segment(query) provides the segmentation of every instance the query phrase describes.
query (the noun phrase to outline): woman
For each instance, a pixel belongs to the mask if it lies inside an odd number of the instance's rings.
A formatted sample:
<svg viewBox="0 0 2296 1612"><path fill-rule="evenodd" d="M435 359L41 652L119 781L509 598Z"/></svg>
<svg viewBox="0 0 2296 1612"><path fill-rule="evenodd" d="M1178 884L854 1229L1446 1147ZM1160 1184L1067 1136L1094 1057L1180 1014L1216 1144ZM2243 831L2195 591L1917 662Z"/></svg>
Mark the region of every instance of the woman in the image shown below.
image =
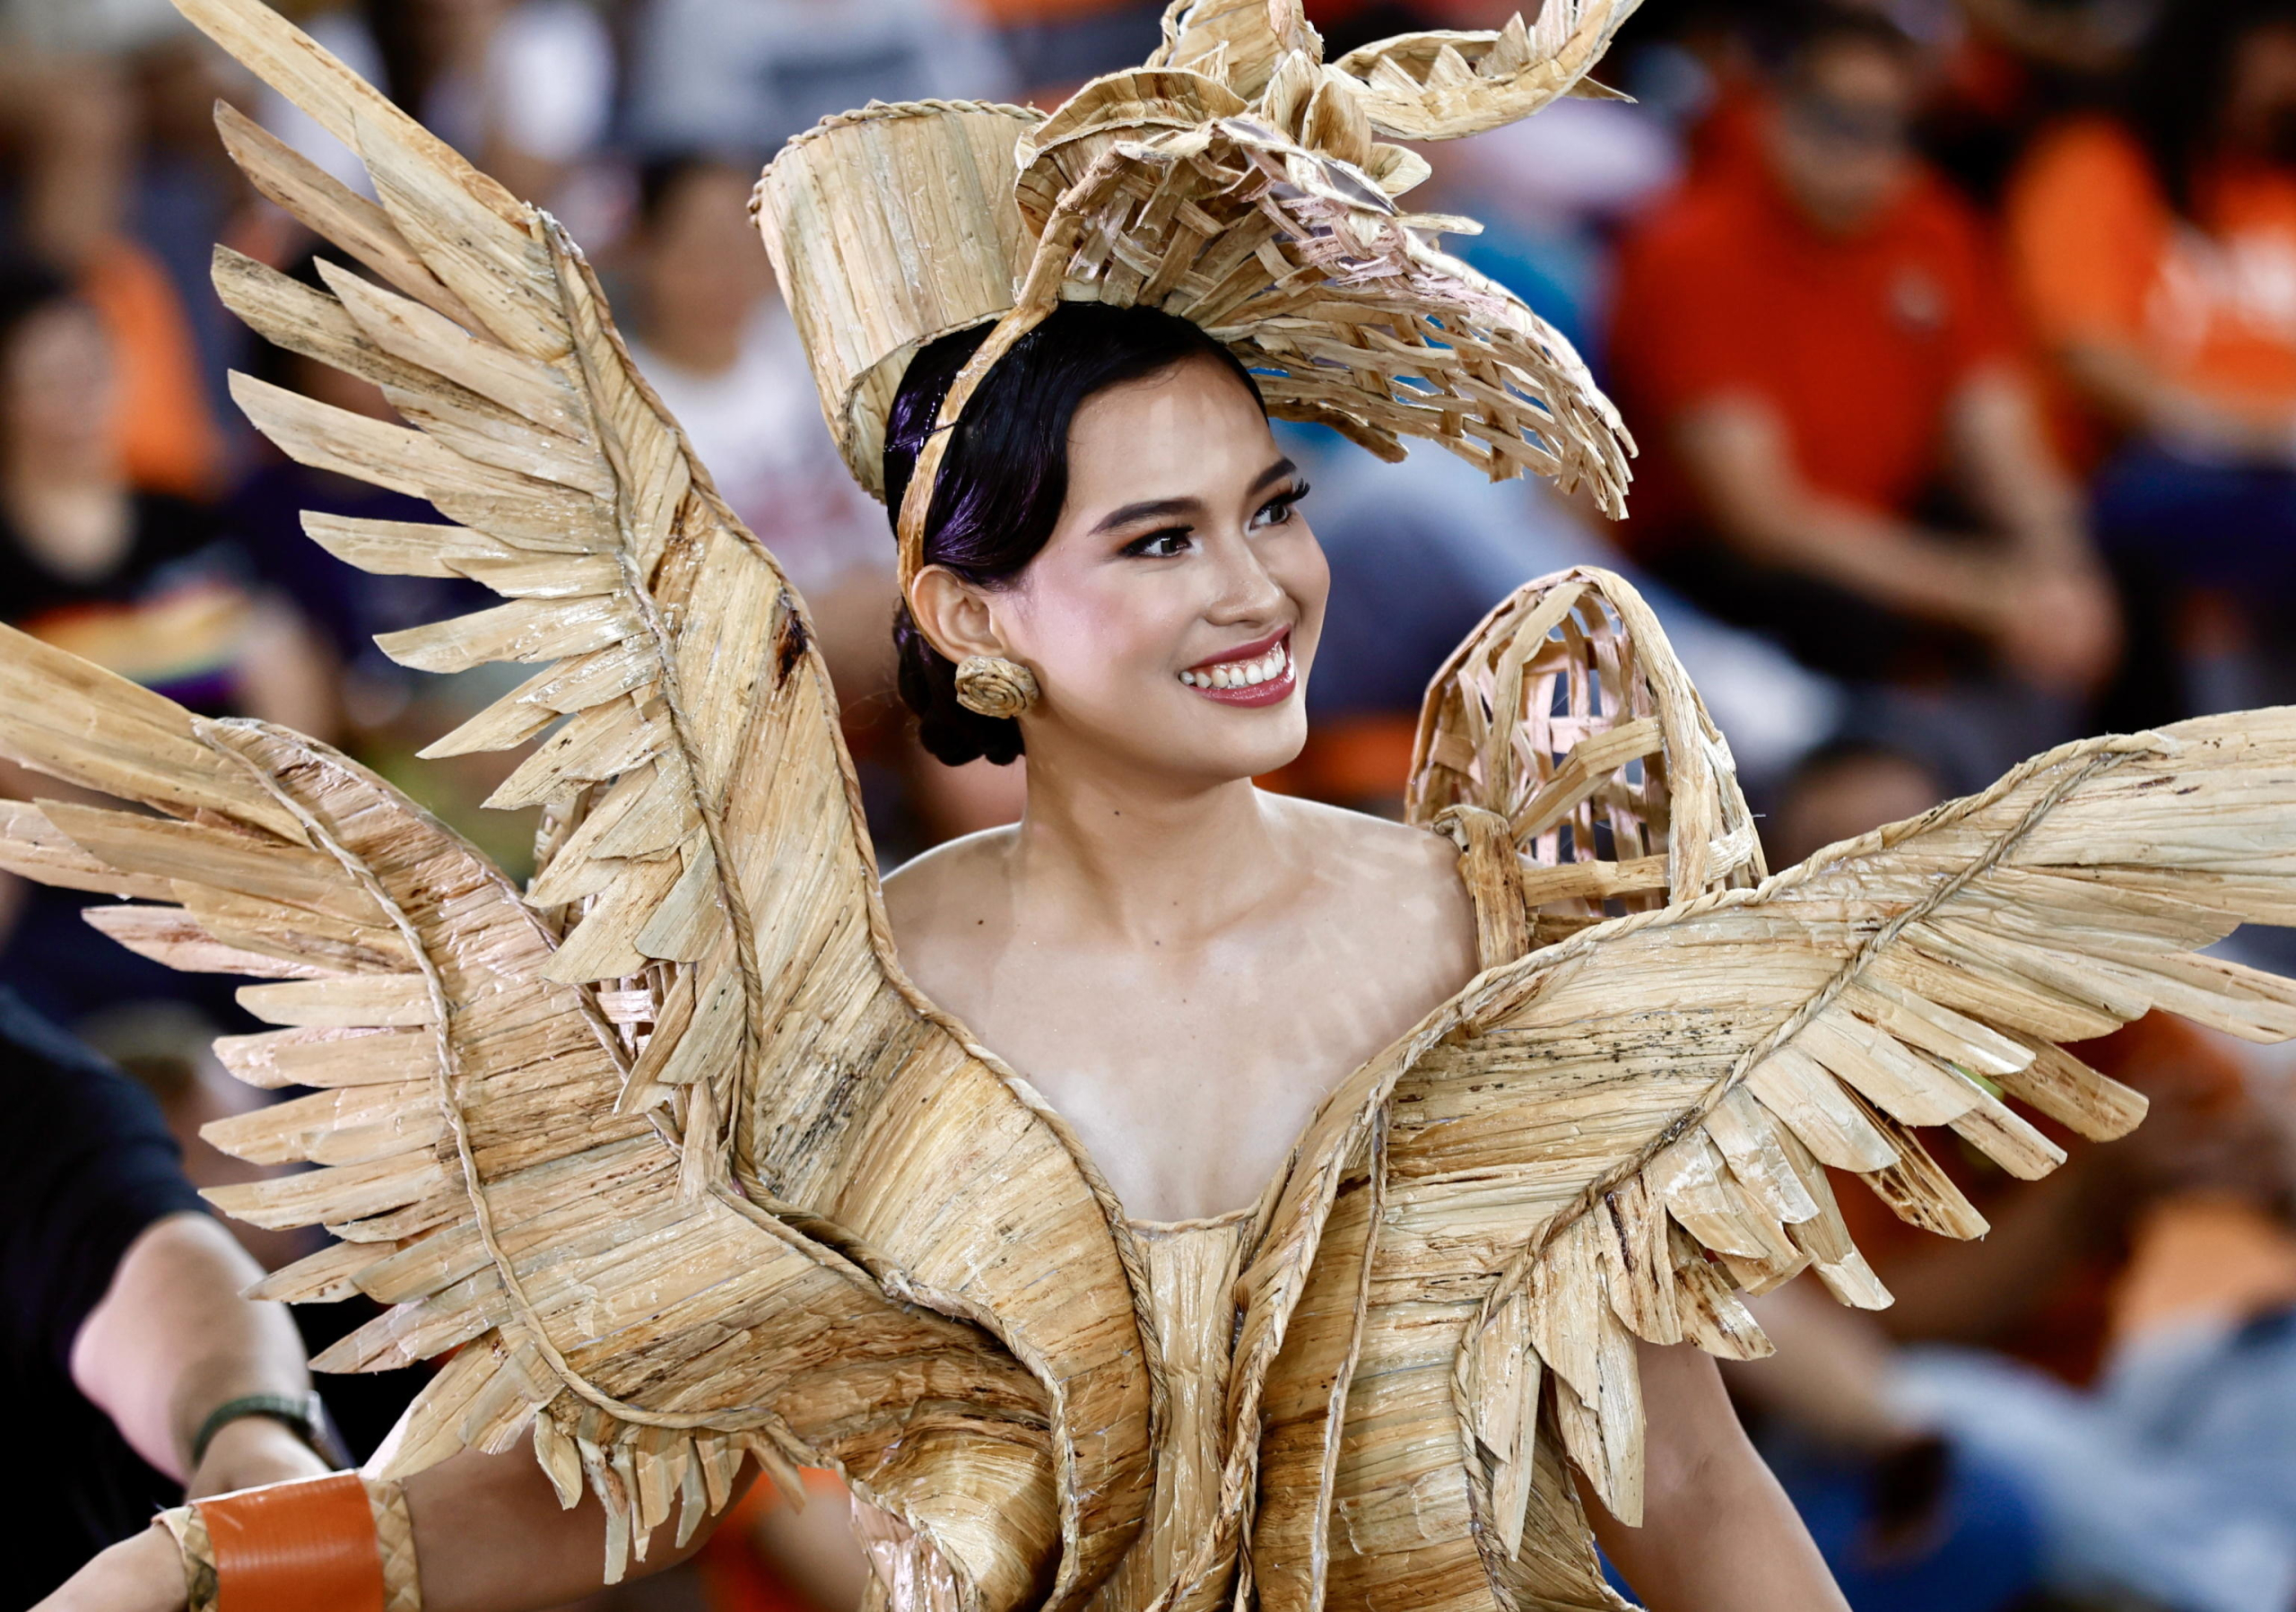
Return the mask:
<svg viewBox="0 0 2296 1612"><path fill-rule="evenodd" d="M0 635L0 746L175 817L22 815L7 840L62 877L162 869L178 904L112 919L172 958L283 980L247 997L284 1029L231 1046L250 1077L328 1087L230 1145L326 1166L224 1207L346 1239L265 1289L282 1297L386 1294L395 1309L326 1365L452 1355L372 1472L204 1503L91 1567L58 1606L164 1607L218 1579L225 1597L446 1608L550 1605L639 1560L657 1567L734 1494L743 1462L839 1466L890 1601L906 1608L1612 1606L1572 1484L1595 1499L1617 1565L1661 1608L1841 1605L1698 1356L1764 1347L1735 1297L1812 1268L1848 1303L1886 1303L1843 1229L1820 1160L1868 1173L1908 1218L1966 1237L1983 1229L1905 1128L1944 1123L2026 1175L2062 1155L1947 1056L2100 1136L2135 1117L2093 1074L2032 1050L2109 1014L1922 960L1941 945L1993 980L2021 956L1987 919L2021 913L2081 969L2170 968L2183 949L2287 908L2271 876L2211 882L2196 815L2224 812L2258 857L2281 854L2289 719L2067 747L1987 793L1768 881L1721 743L1638 601L1591 573L1523 590L1445 668L1413 804L1461 844L1257 794L1250 779L1297 753L1326 577L1266 414L1332 420L1377 447L1433 436L1499 477L1534 468L1619 492L1621 428L1567 347L1397 212L1418 159L1371 133L1456 135L1530 110L1576 82L1615 20L1606 6L1464 40L1483 69L1464 105L1433 84L1455 44L1328 65L1295 8L1178 4L1157 66L1092 85L1051 118L972 102L865 108L791 142L757 205L848 466L897 511L903 693L943 760L1032 758L1024 821L922 859L880 895L822 659L783 571L733 517L631 365L564 238L248 0L193 0L187 9L359 142L406 215L345 225L291 159L244 146L257 183L332 223L398 292L330 273L331 298L251 274L225 294L274 341L385 380L407 431L243 383L249 416L291 455L422 494L459 526L318 522L324 541L375 571L483 576L513 602L387 642L409 665L556 659L433 750L535 747L495 804L548 803L536 881L522 889L384 783L286 730L204 726L26 640ZM2168 880L2185 916L2136 937L2081 928L2029 887L2057 866L2144 913ZM2296 1030L2278 991L2213 965L2173 979L2191 1008L2269 1036ZM280 1566L291 1536L334 1578Z"/></svg>
<svg viewBox="0 0 2296 1612"><path fill-rule="evenodd" d="M1476 972L1474 914L1448 841L1389 822L1257 790L1251 780L1292 760L1305 740L1304 693L1326 597L1326 566L1300 505L1308 487L1274 443L1251 378L1222 345L1170 315L1086 304L1065 308L1001 362L942 468L926 553L898 632L903 695L940 760L1031 758L1022 822L958 841L903 867L884 885L899 954L919 986L1037 1085L1076 1129L1126 1209L1151 1236L1233 1223L1277 1181L1296 1137L1330 1090ZM1738 1426L1711 1362L1688 1346L1647 1351L1651 1475L1643 1528L1621 1529L1590 1506L1609 1556L1651 1608L1716 1612L1843 1606L1805 1530ZM591 1506L563 1512L522 1451L509 1458L462 1456L407 1482L429 1612L541 1608L595 1589L600 1521ZM49 1603L49 1612L178 1606L182 1579L171 1542L157 1532L108 1554ZM950 379L981 341L977 330L942 340L914 361L903 383L886 469L894 506ZM957 702L956 663L970 654L1013 657L1037 671L1043 698L1016 719L983 718ZM683 1558L664 1539L644 1571Z"/></svg>
<svg viewBox="0 0 2296 1612"><path fill-rule="evenodd" d="M1277 1181L1295 1138L1337 1082L1396 1039L1476 972L1474 916L1449 841L1403 825L1257 789L1251 780L1295 759L1306 739L1305 698L1329 580L1300 504L1309 488L1273 440L1250 375L1196 327L1155 311L1067 306L1001 364L978 407L989 423L944 460L935 528L900 629L903 692L941 760L1029 755L1027 806L1021 824L953 841L889 877L887 902L903 961L921 987L1035 1082L1077 1130L1135 1220L1170 1224L1239 1216ZM1648 1354L1654 1478L1643 1529L1596 1526L1608 1553L1653 1608L1817 1608L1841 1604L1802 1527L1738 1428L1710 1361L1679 1346ZM1037 670L1044 698L1016 721L979 717L955 702L954 663L974 655L1011 658ZM895 431L914 443L977 335L932 347L910 369ZM899 504L907 466L889 464L889 501Z"/></svg>

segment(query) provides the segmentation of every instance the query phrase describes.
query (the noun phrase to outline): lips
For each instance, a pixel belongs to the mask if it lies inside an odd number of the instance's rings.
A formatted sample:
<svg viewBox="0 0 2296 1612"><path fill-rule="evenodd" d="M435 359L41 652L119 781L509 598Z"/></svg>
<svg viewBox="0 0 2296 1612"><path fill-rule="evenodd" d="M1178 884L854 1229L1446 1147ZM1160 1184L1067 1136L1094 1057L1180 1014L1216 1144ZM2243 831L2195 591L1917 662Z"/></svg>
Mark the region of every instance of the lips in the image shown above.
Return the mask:
<svg viewBox="0 0 2296 1612"><path fill-rule="evenodd" d="M1179 681L1194 693L1222 704L1251 707L1276 704L1289 696L1298 685L1287 628L1194 666L1178 674Z"/></svg>

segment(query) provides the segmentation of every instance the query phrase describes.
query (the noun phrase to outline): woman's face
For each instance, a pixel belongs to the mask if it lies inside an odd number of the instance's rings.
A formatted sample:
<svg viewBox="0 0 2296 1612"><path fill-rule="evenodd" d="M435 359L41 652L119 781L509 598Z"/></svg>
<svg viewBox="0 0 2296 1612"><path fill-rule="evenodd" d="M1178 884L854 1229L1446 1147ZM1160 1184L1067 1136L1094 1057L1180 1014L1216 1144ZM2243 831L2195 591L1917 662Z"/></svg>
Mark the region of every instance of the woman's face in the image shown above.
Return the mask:
<svg viewBox="0 0 2296 1612"><path fill-rule="evenodd" d="M108 338L97 316L83 303L65 300L46 306L24 318L0 352L0 438L17 462L35 462L56 470L82 470L106 466L112 449L115 405L113 368Z"/></svg>
<svg viewBox="0 0 2296 1612"><path fill-rule="evenodd" d="M1226 367L1205 358L1099 393L1078 409L1070 431L1067 496L1053 536L1013 587L987 596L989 610L1011 653L1037 671L1043 698L1021 721L1031 759L1050 765L1071 745L1186 783L1216 782L1267 772L1295 758L1305 740L1304 687L1324 614L1329 579L1325 558L1297 505L1307 486L1278 448L1256 401Z"/></svg>

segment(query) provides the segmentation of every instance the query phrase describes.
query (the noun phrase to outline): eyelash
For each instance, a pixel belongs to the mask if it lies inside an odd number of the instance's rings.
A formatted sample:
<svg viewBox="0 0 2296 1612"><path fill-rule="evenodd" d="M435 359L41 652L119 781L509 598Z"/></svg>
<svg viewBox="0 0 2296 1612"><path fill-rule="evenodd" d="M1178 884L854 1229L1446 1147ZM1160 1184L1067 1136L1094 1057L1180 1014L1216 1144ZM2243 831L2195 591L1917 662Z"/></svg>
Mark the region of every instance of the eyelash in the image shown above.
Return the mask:
<svg viewBox="0 0 2296 1612"><path fill-rule="evenodd" d="M1289 524L1297 505L1312 491L1309 484L1301 482L1265 502L1255 515L1255 521L1272 511L1276 513L1265 524L1271 526ZM1169 539L1187 537L1192 535L1192 527L1172 527L1148 533L1128 543L1122 552L1128 556L1152 558L1168 558L1173 555L1149 553L1152 545Z"/></svg>

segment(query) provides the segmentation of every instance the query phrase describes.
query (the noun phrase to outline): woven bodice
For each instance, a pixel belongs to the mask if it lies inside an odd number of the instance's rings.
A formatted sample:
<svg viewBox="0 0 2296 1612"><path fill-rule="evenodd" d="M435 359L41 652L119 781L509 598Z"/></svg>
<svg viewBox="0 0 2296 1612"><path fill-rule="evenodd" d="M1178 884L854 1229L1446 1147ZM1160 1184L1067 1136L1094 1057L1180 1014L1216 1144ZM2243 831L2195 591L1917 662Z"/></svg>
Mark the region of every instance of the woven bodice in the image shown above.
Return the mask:
<svg viewBox="0 0 2296 1612"><path fill-rule="evenodd" d="M1212 1219L1175 1223L1132 1222L1132 1231L1142 1257L1147 1303L1165 1371L1166 1400L1155 1450L1154 1498L1145 1526L1126 1557L1089 1603L1093 1612L1139 1612L1155 1600L1190 1564L1191 1554L1213 1532L1228 1434L1225 1414L1238 1310L1234 1294L1255 1213L1248 1208ZM1192 1591L1171 1604L1171 1612L1182 1612L1224 1604L1233 1589L1232 1558L1194 1579Z"/></svg>

